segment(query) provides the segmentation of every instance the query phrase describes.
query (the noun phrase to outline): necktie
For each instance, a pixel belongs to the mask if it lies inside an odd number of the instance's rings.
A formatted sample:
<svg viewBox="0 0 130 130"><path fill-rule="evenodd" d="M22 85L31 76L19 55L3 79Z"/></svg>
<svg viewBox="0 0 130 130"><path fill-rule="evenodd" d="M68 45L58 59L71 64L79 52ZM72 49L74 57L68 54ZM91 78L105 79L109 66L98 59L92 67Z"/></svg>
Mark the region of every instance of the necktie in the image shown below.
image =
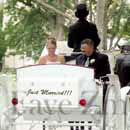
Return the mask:
<svg viewBox="0 0 130 130"><path fill-rule="evenodd" d="M85 66L88 67L89 65L89 57L87 57L87 59L85 63Z"/></svg>

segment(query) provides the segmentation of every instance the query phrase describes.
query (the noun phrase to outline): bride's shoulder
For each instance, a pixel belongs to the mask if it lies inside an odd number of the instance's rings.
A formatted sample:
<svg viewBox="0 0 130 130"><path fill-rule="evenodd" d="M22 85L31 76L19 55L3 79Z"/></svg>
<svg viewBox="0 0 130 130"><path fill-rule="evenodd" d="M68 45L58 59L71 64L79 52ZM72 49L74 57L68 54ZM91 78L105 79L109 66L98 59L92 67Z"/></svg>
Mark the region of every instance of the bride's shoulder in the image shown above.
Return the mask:
<svg viewBox="0 0 130 130"><path fill-rule="evenodd" d="M46 64L47 58L47 56L41 56L39 60L39 64Z"/></svg>

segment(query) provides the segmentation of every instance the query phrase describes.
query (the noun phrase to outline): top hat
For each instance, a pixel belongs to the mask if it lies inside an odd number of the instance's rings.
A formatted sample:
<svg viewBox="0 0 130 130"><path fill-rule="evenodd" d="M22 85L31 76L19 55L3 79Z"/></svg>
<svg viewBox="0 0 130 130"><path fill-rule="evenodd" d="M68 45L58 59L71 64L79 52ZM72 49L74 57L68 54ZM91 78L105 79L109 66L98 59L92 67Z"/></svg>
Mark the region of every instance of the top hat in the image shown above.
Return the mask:
<svg viewBox="0 0 130 130"><path fill-rule="evenodd" d="M86 17L89 13L88 8L87 10L87 5L83 3L82 4L78 4L76 7L76 9L75 16L79 18L82 18Z"/></svg>

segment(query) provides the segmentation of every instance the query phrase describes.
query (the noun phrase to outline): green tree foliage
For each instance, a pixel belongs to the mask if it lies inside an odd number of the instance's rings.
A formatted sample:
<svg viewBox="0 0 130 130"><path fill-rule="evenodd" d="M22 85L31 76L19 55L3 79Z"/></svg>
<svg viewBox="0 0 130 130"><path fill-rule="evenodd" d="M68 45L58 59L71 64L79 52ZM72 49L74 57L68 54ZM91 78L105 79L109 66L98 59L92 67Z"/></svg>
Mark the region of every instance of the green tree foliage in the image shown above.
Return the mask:
<svg viewBox="0 0 130 130"><path fill-rule="evenodd" d="M3 26L3 6L1 3L0 10L0 64L2 64L2 58L3 58L6 51L6 47L4 39L4 35Z"/></svg>
<svg viewBox="0 0 130 130"><path fill-rule="evenodd" d="M130 12L129 14L130 10L130 6L123 1L120 6L119 6L115 9L115 13L114 11L111 21L110 19L111 25L112 26L108 27L108 33L111 39L111 43L110 48L112 45L112 41L113 43L114 38L117 38L117 41L115 45L116 46L122 37L123 38L130 39Z"/></svg>
<svg viewBox="0 0 130 130"><path fill-rule="evenodd" d="M47 37L51 34L51 32L55 31L57 26L57 12L53 11L54 10L49 9L37 1L33 0L8 0L7 5L6 3L4 14L5 12L6 17L8 17L8 22L7 22L4 30L5 34L5 41L7 46L12 50L10 54L14 54L13 55L17 54L29 56L35 58L33 59L38 59L44 46L46 42ZM45 0L47 1L42 1L49 5L64 13L66 9L74 7L73 6L73 5L69 3L72 3L72 0L66 1L62 0ZM61 3L60 6L56 6L61 2L62 1L62 5ZM64 26L65 27L64 30L66 30L66 27Z"/></svg>
<svg viewBox="0 0 130 130"><path fill-rule="evenodd" d="M19 54L23 55L31 56L35 59L38 58L41 51L45 42L44 40L45 40L49 33L48 23L46 21L47 17L45 13L36 5L31 3L31 1L28 1L25 3L22 2L22 4L18 1L10 1L6 7L5 9L5 13L6 15L9 19L4 30L5 32L5 41L9 48L14 50L13 54Z"/></svg>

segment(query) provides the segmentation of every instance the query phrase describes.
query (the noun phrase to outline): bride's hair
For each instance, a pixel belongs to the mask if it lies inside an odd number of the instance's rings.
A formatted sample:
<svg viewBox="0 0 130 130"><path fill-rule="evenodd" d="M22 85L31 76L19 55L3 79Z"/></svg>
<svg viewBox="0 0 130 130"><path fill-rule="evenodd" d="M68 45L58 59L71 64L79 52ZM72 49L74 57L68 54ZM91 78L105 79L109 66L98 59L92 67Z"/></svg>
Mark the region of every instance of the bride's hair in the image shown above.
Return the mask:
<svg viewBox="0 0 130 130"><path fill-rule="evenodd" d="M48 40L49 41L54 45L57 46L56 38L52 37L49 37ZM47 42L47 44L48 44L48 43Z"/></svg>

